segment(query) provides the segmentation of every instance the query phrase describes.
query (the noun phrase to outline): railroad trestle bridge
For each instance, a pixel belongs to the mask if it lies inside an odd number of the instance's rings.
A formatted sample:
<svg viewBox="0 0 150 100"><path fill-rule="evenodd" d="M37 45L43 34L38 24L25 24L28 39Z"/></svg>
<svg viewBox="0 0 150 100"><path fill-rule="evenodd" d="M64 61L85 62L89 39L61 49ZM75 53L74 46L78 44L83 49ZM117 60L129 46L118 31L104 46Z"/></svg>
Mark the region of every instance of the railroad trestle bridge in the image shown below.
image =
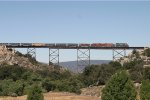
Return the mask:
<svg viewBox="0 0 150 100"><path fill-rule="evenodd" d="M36 59L36 48L47 48L49 51L49 66L52 63L58 64L59 66L59 58L60 54L59 50L62 49L73 49L77 51L77 65L78 67L83 66L91 65L90 64L90 60L91 56L90 58L91 52L89 51L94 50L112 50L112 59L115 60L116 60L121 57L125 57L126 55L126 51L128 50L132 50L143 49L146 47L137 47L121 46L120 47L114 46L110 46L106 45L102 46L98 46L86 45L82 46L78 45L74 46L60 45L40 45L39 43L36 45L19 45L22 43L18 44L20 43L15 43L15 45L10 45L14 43L7 44L9 43L0 43L0 45L4 45L8 48L26 48L27 50L27 54L29 54L34 58ZM37 43L33 43L31 44L35 44ZM27 42L26 44L28 44Z"/></svg>

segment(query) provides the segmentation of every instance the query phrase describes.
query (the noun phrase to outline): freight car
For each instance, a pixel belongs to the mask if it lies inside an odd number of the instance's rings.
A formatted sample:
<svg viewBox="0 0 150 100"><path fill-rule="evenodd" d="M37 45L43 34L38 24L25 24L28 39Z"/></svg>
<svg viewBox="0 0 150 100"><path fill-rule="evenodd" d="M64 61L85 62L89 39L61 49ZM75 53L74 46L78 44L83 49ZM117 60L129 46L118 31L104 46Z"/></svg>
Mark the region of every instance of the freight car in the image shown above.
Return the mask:
<svg viewBox="0 0 150 100"><path fill-rule="evenodd" d="M72 43L68 43L67 46L70 47L78 47L78 44Z"/></svg>
<svg viewBox="0 0 150 100"><path fill-rule="evenodd" d="M32 46L45 46L45 43L32 43Z"/></svg>
<svg viewBox="0 0 150 100"><path fill-rule="evenodd" d="M128 47L130 46L126 43L116 43L115 46L118 47Z"/></svg>
<svg viewBox="0 0 150 100"><path fill-rule="evenodd" d="M21 43L9 43L5 46L21 46Z"/></svg>
<svg viewBox="0 0 150 100"><path fill-rule="evenodd" d="M90 47L92 45L90 44L79 44L79 47Z"/></svg>
<svg viewBox="0 0 150 100"><path fill-rule="evenodd" d="M0 45L5 46L9 46L9 43L0 43Z"/></svg>
<svg viewBox="0 0 150 100"><path fill-rule="evenodd" d="M45 46L51 47L55 47L55 43L50 43L52 44L46 43Z"/></svg>
<svg viewBox="0 0 150 100"><path fill-rule="evenodd" d="M21 43L21 46L32 46L32 43Z"/></svg>
<svg viewBox="0 0 150 100"><path fill-rule="evenodd" d="M66 47L67 46L66 43L56 43L56 47Z"/></svg>

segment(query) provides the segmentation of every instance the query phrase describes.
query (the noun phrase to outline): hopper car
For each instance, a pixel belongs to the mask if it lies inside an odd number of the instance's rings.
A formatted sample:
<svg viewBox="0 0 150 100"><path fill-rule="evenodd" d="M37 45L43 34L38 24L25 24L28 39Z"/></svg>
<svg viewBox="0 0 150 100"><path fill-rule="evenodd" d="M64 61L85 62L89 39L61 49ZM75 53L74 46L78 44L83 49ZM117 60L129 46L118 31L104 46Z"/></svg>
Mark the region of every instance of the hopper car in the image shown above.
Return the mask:
<svg viewBox="0 0 150 100"><path fill-rule="evenodd" d="M52 44L46 43L45 46L52 47L56 46L55 45L55 43L50 43Z"/></svg>
<svg viewBox="0 0 150 100"><path fill-rule="evenodd" d="M32 43L21 43L21 46L32 46Z"/></svg>
<svg viewBox="0 0 150 100"><path fill-rule="evenodd" d="M115 47L128 47L130 46L126 43L117 43L116 42Z"/></svg>
<svg viewBox="0 0 150 100"><path fill-rule="evenodd" d="M67 46L66 43L56 43L56 47L66 47Z"/></svg>
<svg viewBox="0 0 150 100"><path fill-rule="evenodd" d="M78 44L72 43L68 43L67 46L70 47L78 47Z"/></svg>
<svg viewBox="0 0 150 100"><path fill-rule="evenodd" d="M80 44L77 46L82 47L90 47L92 45L90 44Z"/></svg>
<svg viewBox="0 0 150 100"><path fill-rule="evenodd" d="M45 46L45 43L32 43L32 46Z"/></svg>

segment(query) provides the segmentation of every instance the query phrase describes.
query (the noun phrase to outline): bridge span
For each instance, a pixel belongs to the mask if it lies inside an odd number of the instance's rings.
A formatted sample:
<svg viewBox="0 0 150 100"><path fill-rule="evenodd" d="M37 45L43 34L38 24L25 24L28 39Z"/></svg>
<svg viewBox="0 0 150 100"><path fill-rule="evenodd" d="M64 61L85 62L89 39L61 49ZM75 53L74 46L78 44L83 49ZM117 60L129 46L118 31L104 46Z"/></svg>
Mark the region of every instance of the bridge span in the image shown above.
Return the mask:
<svg viewBox="0 0 150 100"><path fill-rule="evenodd" d="M90 64L90 57L91 53L90 50L112 50L112 59L115 60L116 60L121 57L125 57L126 55L126 51L128 50L132 50L143 49L146 47L131 47L127 45L117 46L111 44L110 46L110 44L106 44L102 46L101 45L99 46L94 46L90 44L91 45L85 45L85 44L82 46L78 44L79 45L70 45L70 46L65 44L64 46L64 44L58 45L51 45L53 44L46 45L42 45L38 43L37 45L29 45L29 43L23 44L25 45L21 45L21 43L0 43L0 45L4 45L8 48L27 48L27 54L29 54L33 57L36 58L36 48L45 48L49 49L49 65L53 63L60 65L59 64L59 52L60 54L59 50L62 49L72 49L77 50L77 65L78 67L83 66L91 65ZM35 43L30 43L33 44ZM70 44L72 43L67 43Z"/></svg>
<svg viewBox="0 0 150 100"><path fill-rule="evenodd" d="M45 48L58 49L106 49L110 50L115 49L128 49L132 50L137 49L143 49L146 47L94 47L90 46L82 47L78 46L74 47L62 46L13 46L9 45L11 46L5 46L8 48Z"/></svg>

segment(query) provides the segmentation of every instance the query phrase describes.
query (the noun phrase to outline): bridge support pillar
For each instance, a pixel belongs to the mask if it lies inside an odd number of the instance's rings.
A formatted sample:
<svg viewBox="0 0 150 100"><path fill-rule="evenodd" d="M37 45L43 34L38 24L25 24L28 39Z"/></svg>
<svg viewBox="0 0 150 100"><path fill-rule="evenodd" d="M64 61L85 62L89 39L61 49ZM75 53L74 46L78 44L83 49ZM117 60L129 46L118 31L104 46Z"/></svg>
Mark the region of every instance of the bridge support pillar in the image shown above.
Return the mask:
<svg viewBox="0 0 150 100"><path fill-rule="evenodd" d="M113 49L113 61L115 61L120 58L123 57L127 56L126 55L126 49L121 50Z"/></svg>
<svg viewBox="0 0 150 100"><path fill-rule="evenodd" d="M49 65L55 64L59 65L59 49L53 49L49 48Z"/></svg>
<svg viewBox="0 0 150 100"><path fill-rule="evenodd" d="M36 49L34 48L27 48L27 52L28 56L30 55L34 58L36 59Z"/></svg>
<svg viewBox="0 0 150 100"><path fill-rule="evenodd" d="M82 72L83 71L83 67L86 66L90 65L90 49L77 49L77 72Z"/></svg>

